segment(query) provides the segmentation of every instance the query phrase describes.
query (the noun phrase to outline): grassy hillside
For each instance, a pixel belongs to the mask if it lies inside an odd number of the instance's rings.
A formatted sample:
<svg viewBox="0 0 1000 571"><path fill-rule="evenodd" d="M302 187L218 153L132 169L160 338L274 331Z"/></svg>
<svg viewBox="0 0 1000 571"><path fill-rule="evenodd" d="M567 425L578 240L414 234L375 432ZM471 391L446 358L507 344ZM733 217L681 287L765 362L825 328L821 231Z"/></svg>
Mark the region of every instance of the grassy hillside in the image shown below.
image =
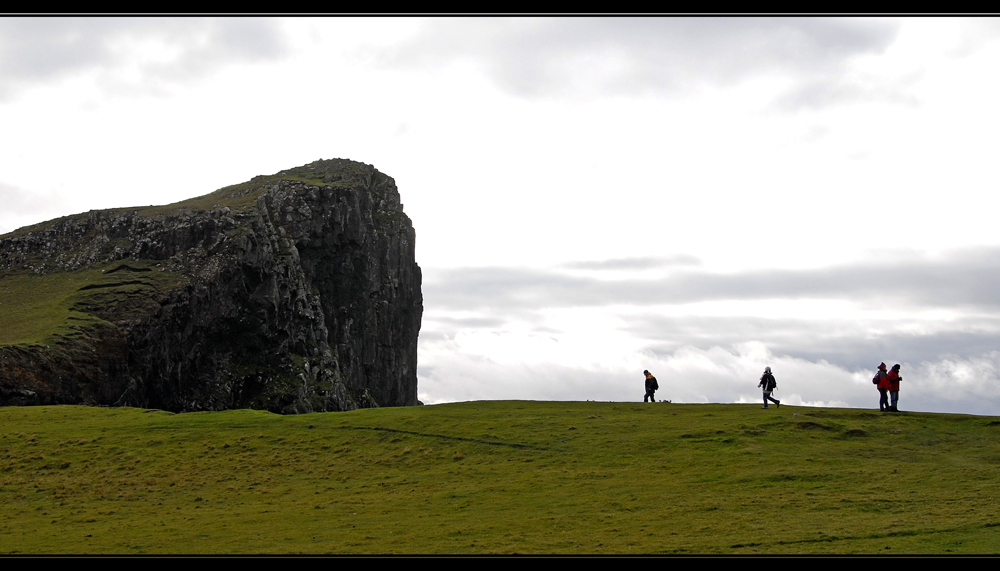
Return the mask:
<svg viewBox="0 0 1000 571"><path fill-rule="evenodd" d="M512 401L471 403L290 416L251 411L176 414L154 411L76 407L0 408L0 553L679 553L748 554L752 553L977 554L1000 552L1000 418L911 413L888 415L862 410L718 405Z"/></svg>
<svg viewBox="0 0 1000 571"><path fill-rule="evenodd" d="M56 343L58 337L73 337L81 334L81 329L103 322L101 316L113 312L121 318L130 316L129 311L141 311L144 304L152 304L158 292L187 283L187 278L172 272L159 271L154 260L128 260L108 263L77 271L38 275L28 272L0 275L0 345L24 345Z"/></svg>

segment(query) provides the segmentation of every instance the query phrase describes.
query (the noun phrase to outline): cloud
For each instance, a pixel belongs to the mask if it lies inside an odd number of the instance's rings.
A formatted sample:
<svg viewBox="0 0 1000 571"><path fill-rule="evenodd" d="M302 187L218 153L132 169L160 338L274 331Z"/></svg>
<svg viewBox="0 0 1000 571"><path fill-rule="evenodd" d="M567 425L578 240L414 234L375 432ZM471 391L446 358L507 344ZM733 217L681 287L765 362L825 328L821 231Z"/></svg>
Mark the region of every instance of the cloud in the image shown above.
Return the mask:
<svg viewBox="0 0 1000 571"><path fill-rule="evenodd" d="M46 216L54 216L60 214L65 201L58 193L52 192L46 195L28 192L18 187L0 181L0 204L4 205L0 213L0 234L4 234L25 225L36 223Z"/></svg>
<svg viewBox="0 0 1000 571"><path fill-rule="evenodd" d="M48 18L0 18L0 100L8 99L28 87L87 73L110 74L132 85L143 85L160 81L180 82L204 76L224 65L239 62L252 62L283 57L290 51L279 20L250 18Z"/></svg>
<svg viewBox="0 0 1000 571"><path fill-rule="evenodd" d="M431 314L426 320L441 325L451 328L497 328L503 325L506 321L500 318L475 316L477 317L458 318L436 315Z"/></svg>
<svg viewBox="0 0 1000 571"><path fill-rule="evenodd" d="M954 356L931 362L921 362L911 366L905 363L901 370L902 380L900 384L900 410L934 410L995 415L1000 414L1000 351L993 351L969 358Z"/></svg>
<svg viewBox="0 0 1000 571"><path fill-rule="evenodd" d="M880 362L918 362L942 359L952 355L976 355L990 352L1000 345L1000 316L974 319L967 318L948 323L934 323L935 330L909 331L914 322L904 318L887 318L858 321L851 319L772 319L748 316L667 316L655 314L623 316L626 329L638 339L645 340L644 351L666 356L682 345L705 349L715 346L730 346L751 340L765 343L776 354L812 361L826 361L848 370L867 369Z"/></svg>
<svg viewBox="0 0 1000 571"><path fill-rule="evenodd" d="M644 257L620 258L597 261L581 261L565 263L560 266L569 269L598 270L637 270L652 269L671 266L695 266L701 264L701 260L695 256L683 254L667 257Z"/></svg>
<svg viewBox="0 0 1000 571"><path fill-rule="evenodd" d="M948 257L887 260L883 263L864 262L811 270L766 270L718 274L685 269L657 279L605 280L569 275L553 270L496 267L430 270L424 289L429 305L448 309L501 308L512 310L557 307L676 304L720 300L805 299L839 299L891 306L916 305L943 307L976 307L995 310L1000 304L1000 248L978 248L949 253Z"/></svg>
<svg viewBox="0 0 1000 571"><path fill-rule="evenodd" d="M965 57L979 50L989 43L1000 39L1000 20L993 18L964 18L958 20L959 32L956 37L957 43L950 51L950 55L957 57Z"/></svg>
<svg viewBox="0 0 1000 571"><path fill-rule="evenodd" d="M626 17L618 18L550 18L431 20L420 34L378 54L382 64L397 67L423 66L432 67L470 60L478 64L502 89L523 97L557 97L596 94L674 93L704 84L728 86L761 74L779 74L809 85L814 92L817 82L831 86L826 102L833 101L842 85L841 75L850 61L859 56L882 53L897 37L899 22L888 20L832 18Z"/></svg>
<svg viewBox="0 0 1000 571"><path fill-rule="evenodd" d="M50 201L32 193L27 192L15 186L0 181L0 204L3 204L3 212L6 214L21 214L36 211L45 208L50 205Z"/></svg>
<svg viewBox="0 0 1000 571"><path fill-rule="evenodd" d="M914 72L898 78L889 78L878 75L844 75L835 73L819 74L815 77L798 82L794 87L778 97L772 102L771 109L778 111L818 110L831 105L874 101L919 108L921 100L911 93L911 89L922 77L922 72Z"/></svg>

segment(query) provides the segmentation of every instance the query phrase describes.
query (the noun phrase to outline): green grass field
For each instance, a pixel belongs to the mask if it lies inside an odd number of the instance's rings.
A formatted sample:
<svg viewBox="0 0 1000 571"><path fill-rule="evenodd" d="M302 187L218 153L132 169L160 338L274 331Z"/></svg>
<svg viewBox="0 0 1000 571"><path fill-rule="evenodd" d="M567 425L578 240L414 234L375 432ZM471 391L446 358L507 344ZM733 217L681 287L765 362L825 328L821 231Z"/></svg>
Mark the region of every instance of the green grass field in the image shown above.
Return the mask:
<svg viewBox="0 0 1000 571"><path fill-rule="evenodd" d="M390 554L987 554L1000 553L1000 418L918 413L883 414L866 410L722 405L510 401L470 403L287 416L247 410L180 414L124 408L36 407L0 408L0 552L8 554Z"/></svg>

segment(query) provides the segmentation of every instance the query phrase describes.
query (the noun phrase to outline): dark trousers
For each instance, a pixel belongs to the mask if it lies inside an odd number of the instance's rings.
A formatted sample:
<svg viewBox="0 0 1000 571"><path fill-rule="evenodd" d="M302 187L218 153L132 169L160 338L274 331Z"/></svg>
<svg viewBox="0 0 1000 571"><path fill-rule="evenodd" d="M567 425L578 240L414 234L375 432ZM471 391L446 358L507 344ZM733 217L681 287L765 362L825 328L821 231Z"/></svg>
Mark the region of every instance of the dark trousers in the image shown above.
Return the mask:
<svg viewBox="0 0 1000 571"><path fill-rule="evenodd" d="M653 389L648 389L645 394L644 397L644 402L650 401L655 403L655 399L653 397L655 390Z"/></svg>
<svg viewBox="0 0 1000 571"><path fill-rule="evenodd" d="M890 408L889 401L887 393L887 389L879 388L880 398L879 404L880 408L880 411L885 411Z"/></svg>

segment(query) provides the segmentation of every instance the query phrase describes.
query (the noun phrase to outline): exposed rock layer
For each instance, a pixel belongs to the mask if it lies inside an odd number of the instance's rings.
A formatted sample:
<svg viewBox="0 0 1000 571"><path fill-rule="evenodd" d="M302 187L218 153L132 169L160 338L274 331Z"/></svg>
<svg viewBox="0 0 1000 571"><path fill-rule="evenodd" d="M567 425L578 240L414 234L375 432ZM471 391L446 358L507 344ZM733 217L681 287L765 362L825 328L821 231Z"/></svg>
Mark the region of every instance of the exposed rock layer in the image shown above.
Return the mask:
<svg viewBox="0 0 1000 571"><path fill-rule="evenodd" d="M105 268L97 281L79 289L72 309L100 319L51 337L47 344L0 346L0 404L43 404L74 403L137 406L186 411L250 407L288 413L416 404L416 346L422 311L421 274L414 258L414 230L402 207L394 181L368 165L344 160L319 161L171 206L87 212L20 230L0 239L0 275L80 275L88 269Z"/></svg>

